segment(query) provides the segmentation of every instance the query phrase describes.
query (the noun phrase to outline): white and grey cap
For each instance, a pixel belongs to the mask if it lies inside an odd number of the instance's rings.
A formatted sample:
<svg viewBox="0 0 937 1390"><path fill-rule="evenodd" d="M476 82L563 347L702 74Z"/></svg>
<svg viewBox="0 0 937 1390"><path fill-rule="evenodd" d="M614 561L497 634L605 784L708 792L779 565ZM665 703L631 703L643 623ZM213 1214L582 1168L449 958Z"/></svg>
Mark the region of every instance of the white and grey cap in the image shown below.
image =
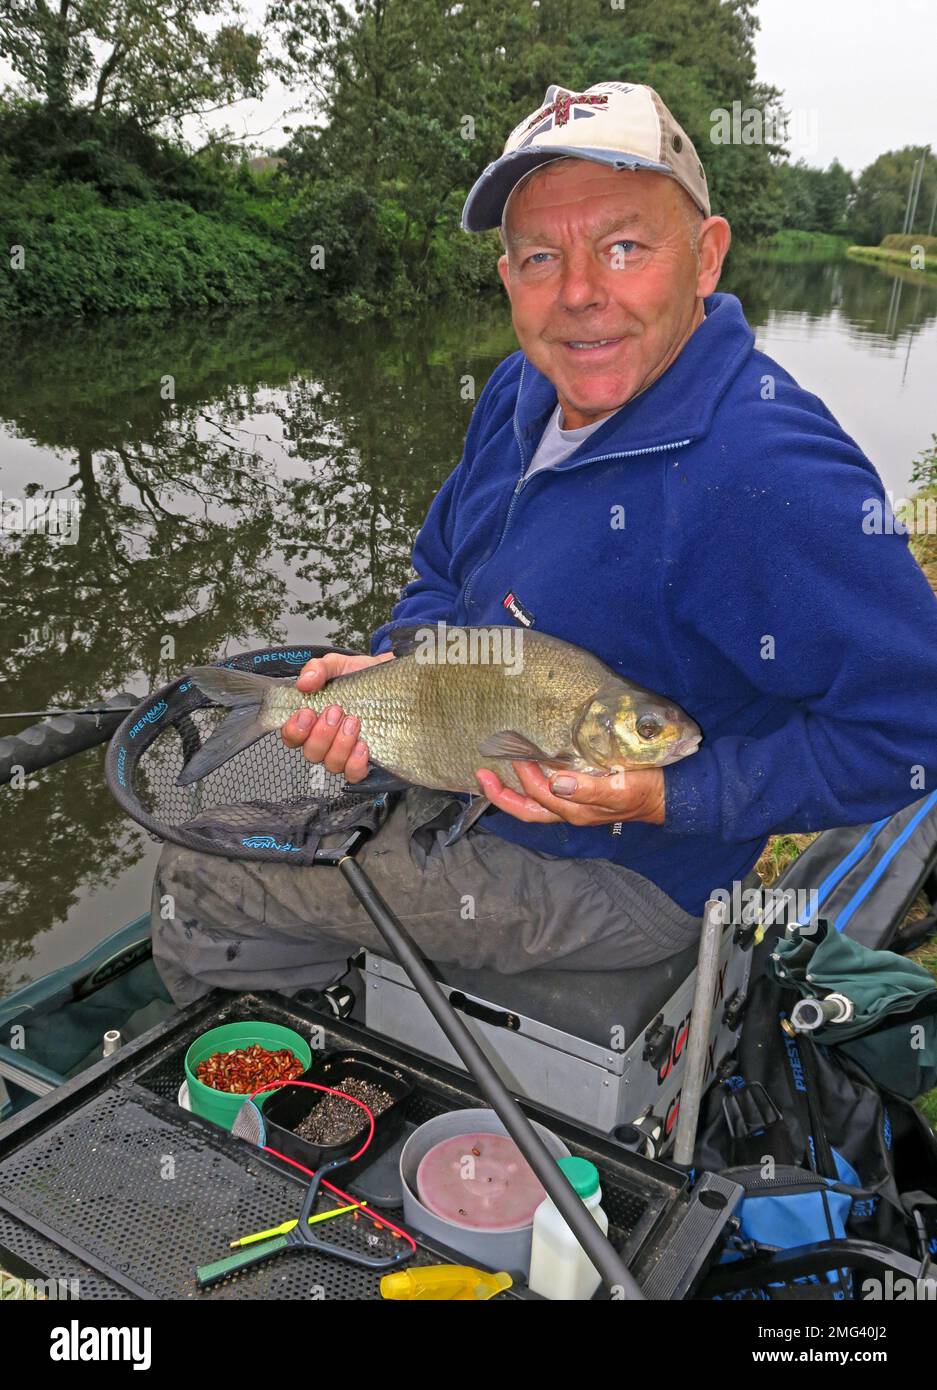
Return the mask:
<svg viewBox="0 0 937 1390"><path fill-rule="evenodd" d="M577 93L553 84L548 88L541 106L518 124L507 139L500 157L487 166L470 190L462 212L462 227L469 232L499 227L506 201L519 182L541 165L562 158L581 158L624 170L648 170L669 176L682 186L705 216L710 216L710 201L705 171L691 141L656 92L646 85L604 81Z"/></svg>

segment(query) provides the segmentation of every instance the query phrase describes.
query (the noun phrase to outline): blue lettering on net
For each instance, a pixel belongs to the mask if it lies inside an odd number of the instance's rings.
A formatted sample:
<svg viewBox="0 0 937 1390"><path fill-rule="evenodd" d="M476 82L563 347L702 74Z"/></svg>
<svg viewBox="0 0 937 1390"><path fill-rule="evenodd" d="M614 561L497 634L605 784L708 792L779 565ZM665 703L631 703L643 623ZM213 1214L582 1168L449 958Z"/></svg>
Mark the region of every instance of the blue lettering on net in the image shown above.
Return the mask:
<svg viewBox="0 0 937 1390"><path fill-rule="evenodd" d="M162 718L168 707L166 702L161 700L144 713L141 717L132 727L129 732L129 738L135 738L137 734L149 724L152 725Z"/></svg>
<svg viewBox="0 0 937 1390"><path fill-rule="evenodd" d="M242 839L241 843L245 847L253 849L270 849L283 852L300 853L301 849L288 842L281 844L272 836L252 836Z"/></svg>

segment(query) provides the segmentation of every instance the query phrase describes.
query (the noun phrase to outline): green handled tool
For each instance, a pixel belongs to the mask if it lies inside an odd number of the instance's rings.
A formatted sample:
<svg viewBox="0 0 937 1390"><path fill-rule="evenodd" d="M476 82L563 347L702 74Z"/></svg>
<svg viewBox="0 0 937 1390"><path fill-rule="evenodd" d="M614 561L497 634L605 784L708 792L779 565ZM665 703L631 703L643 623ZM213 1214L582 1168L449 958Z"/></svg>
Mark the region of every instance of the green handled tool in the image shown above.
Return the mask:
<svg viewBox="0 0 937 1390"><path fill-rule="evenodd" d="M288 1232L246 1247L209 1264L198 1267L196 1274L197 1287L204 1290L232 1274L291 1249L309 1250L329 1254L364 1267L382 1271L392 1269L410 1259L413 1253L409 1247L392 1256L373 1256L336 1246L318 1238L310 1227L310 1221L322 1178L328 1173L347 1164L348 1159L338 1159L322 1166L313 1177L308 1187L300 1214L294 1227Z"/></svg>

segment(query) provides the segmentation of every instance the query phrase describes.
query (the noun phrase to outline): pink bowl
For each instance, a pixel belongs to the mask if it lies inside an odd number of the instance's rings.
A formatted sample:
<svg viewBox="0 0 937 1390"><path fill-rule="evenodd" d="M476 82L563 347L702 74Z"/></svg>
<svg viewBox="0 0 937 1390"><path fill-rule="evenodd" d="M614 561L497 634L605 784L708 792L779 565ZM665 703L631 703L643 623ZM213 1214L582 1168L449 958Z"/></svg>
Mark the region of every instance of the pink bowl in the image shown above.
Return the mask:
<svg viewBox="0 0 937 1390"><path fill-rule="evenodd" d="M424 1206L435 1215L465 1229L497 1232L521 1229L531 1224L535 1210L545 1197L544 1189L513 1141L507 1136L497 1133L473 1132L444 1139L427 1152L419 1164L416 1175L417 1193Z"/></svg>

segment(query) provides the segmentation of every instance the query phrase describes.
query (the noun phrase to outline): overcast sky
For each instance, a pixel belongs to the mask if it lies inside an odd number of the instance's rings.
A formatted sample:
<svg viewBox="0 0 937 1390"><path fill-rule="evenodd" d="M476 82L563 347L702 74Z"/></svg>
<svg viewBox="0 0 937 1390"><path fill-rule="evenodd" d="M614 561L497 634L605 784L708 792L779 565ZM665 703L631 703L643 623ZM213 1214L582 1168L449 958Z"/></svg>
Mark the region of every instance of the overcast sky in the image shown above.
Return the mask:
<svg viewBox="0 0 937 1390"><path fill-rule="evenodd" d="M906 145L937 144L937 0L829 0L759 0L761 28L757 44L758 77L782 89L790 115L791 155L825 167L835 157L856 172L884 151ZM279 144L284 124L299 123L301 118L287 115L292 99L275 83L261 102L246 102L210 118L214 127L226 124L266 146ZM267 0L243 0L253 29L261 30ZM626 73L601 73L594 80L628 77ZM10 70L0 62L0 80L10 80ZM190 128L188 137L201 144L197 129ZM463 94L467 112L471 110L470 93ZM566 74L556 73L555 80L562 84Z"/></svg>
<svg viewBox="0 0 937 1390"><path fill-rule="evenodd" d="M792 154L802 153L809 163L825 166L835 157L856 172L885 150L937 142L937 0L809 0L760 0L757 11L762 25L757 44L758 77L782 89L792 113L791 132L796 138L799 125L807 140L792 140ZM797 144L816 146L798 151Z"/></svg>

